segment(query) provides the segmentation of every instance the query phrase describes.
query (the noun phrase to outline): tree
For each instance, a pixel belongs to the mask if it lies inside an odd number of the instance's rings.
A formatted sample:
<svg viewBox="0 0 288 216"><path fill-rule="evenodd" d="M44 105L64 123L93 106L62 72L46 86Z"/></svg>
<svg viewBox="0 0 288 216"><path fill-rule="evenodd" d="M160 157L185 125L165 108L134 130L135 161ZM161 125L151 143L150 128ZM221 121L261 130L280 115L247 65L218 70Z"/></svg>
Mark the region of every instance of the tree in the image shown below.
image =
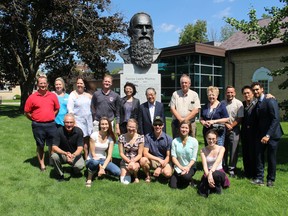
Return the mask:
<svg viewBox="0 0 288 216"><path fill-rule="evenodd" d="M206 21L201 20L197 20L195 24L187 24L181 32L180 34L179 41L179 45L187 44L195 42L199 42L201 43L206 42L208 41L207 34L207 25Z"/></svg>
<svg viewBox="0 0 288 216"><path fill-rule="evenodd" d="M268 26L260 26L256 17L256 10L252 8L249 12L249 21L243 20L239 21L234 18L227 18L226 21L237 29L247 34L249 40L259 40L259 43L266 44L270 42L276 38L280 38L284 44L288 45L288 18L287 20L288 14L288 0L279 0L285 4L283 8L275 7L269 8L265 8L265 10L268 14L267 16L271 17ZM288 75L288 65L287 65L272 72L272 76ZM280 105L285 109L285 113L286 119L288 116L288 100L284 100ZM286 89L288 86L288 80L287 78L279 85L279 89ZM283 56L279 62L288 63L288 56Z"/></svg>
<svg viewBox="0 0 288 216"><path fill-rule="evenodd" d="M221 27L221 39L220 39L222 42L226 40L230 37L237 31L236 28L230 25L226 24L225 26Z"/></svg>
<svg viewBox="0 0 288 216"><path fill-rule="evenodd" d="M208 33L208 40L211 41L219 41L219 38L217 34L217 32L213 27L211 28L210 29Z"/></svg>
<svg viewBox="0 0 288 216"><path fill-rule="evenodd" d="M0 47L1 51L0 56L0 78L11 82L20 84L21 92L21 103L20 108L22 111L27 97L32 93L36 78L36 74L40 66L44 67L48 71L56 72L64 65L72 64L74 54L88 64L92 71L96 71L98 76L102 75L105 71L106 62L116 59L114 53L125 47L124 42L119 39L119 34L126 32L127 24L123 22L122 14L116 13L110 16L104 16L109 8L110 0L5 0L1 0L0 7Z"/></svg>

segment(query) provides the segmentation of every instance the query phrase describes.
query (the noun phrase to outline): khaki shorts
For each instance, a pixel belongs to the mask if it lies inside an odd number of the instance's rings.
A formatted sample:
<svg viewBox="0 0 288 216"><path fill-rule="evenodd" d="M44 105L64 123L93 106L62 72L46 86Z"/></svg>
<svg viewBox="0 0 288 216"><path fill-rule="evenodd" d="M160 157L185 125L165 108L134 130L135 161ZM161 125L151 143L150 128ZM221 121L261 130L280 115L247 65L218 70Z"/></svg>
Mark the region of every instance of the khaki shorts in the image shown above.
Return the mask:
<svg viewBox="0 0 288 216"><path fill-rule="evenodd" d="M161 167L161 163L157 161L153 160L149 160L150 162L150 168L155 169L159 167ZM166 164L168 165L169 164L172 168L172 163L170 162Z"/></svg>

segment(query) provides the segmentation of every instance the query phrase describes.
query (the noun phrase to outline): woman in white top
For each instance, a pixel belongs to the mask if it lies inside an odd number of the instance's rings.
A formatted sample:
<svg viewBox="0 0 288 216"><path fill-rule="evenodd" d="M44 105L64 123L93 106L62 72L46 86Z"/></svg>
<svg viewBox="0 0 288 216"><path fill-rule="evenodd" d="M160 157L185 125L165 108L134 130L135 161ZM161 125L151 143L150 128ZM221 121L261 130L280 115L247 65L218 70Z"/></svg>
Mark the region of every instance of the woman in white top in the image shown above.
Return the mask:
<svg viewBox="0 0 288 216"><path fill-rule="evenodd" d="M77 78L76 89L70 93L68 100L67 109L68 107L68 113L72 113L75 117L76 125L77 126L83 131L84 141L84 158L86 161L87 157L89 148L89 138L92 132L93 128L93 123L91 109L91 102L92 96L91 94L87 92L88 84L84 78L80 76L80 77Z"/></svg>
<svg viewBox="0 0 288 216"><path fill-rule="evenodd" d="M88 175L86 183L86 187L91 187L93 175L97 172L99 177L106 173L107 170L110 173L115 176L120 176L120 169L118 166L111 162L113 149L115 141L116 141L115 136L112 129L112 126L107 117L102 117L99 122L99 131L96 131L90 135L90 151L86 162L86 166L88 170Z"/></svg>
<svg viewBox="0 0 288 216"><path fill-rule="evenodd" d="M201 155L202 163L204 174L201 180L198 192L201 196L207 197L210 193L214 192L220 195L222 191L222 187L229 187L230 183L222 167L222 162L225 150L226 149L222 146L217 145L217 141L218 135L216 131L212 129L207 132L205 137L208 145L202 149L200 155Z"/></svg>

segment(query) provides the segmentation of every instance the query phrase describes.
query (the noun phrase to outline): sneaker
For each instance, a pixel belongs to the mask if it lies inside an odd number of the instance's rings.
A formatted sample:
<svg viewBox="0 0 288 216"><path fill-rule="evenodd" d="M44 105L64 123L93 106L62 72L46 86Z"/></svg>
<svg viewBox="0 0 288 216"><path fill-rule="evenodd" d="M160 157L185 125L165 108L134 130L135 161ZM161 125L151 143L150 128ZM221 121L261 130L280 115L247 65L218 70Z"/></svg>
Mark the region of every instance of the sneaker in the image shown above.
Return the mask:
<svg viewBox="0 0 288 216"><path fill-rule="evenodd" d="M274 182L272 180L268 180L267 183L267 187L273 187L274 186Z"/></svg>
<svg viewBox="0 0 288 216"><path fill-rule="evenodd" d="M232 170L229 171L229 175L231 178L235 178L236 176L234 171Z"/></svg>
<svg viewBox="0 0 288 216"><path fill-rule="evenodd" d="M251 181L251 183L256 185L263 186L264 186L264 184L263 180L257 179L255 179Z"/></svg>

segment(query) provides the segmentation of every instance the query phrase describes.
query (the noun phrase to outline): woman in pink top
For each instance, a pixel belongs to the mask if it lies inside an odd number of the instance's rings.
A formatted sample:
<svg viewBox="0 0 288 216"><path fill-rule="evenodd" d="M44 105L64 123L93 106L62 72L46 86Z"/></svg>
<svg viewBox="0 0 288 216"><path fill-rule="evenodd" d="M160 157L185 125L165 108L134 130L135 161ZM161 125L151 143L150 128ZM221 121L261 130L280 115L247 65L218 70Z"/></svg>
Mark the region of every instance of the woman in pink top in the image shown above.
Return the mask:
<svg viewBox="0 0 288 216"><path fill-rule="evenodd" d="M230 183L222 167L222 162L225 150L226 149L222 146L217 145L217 141L218 135L215 130L209 130L205 137L208 145L202 149L200 154L201 156L204 173L199 186L198 192L201 196L208 197L209 194L215 192L213 193L222 194L222 188L229 187Z"/></svg>

